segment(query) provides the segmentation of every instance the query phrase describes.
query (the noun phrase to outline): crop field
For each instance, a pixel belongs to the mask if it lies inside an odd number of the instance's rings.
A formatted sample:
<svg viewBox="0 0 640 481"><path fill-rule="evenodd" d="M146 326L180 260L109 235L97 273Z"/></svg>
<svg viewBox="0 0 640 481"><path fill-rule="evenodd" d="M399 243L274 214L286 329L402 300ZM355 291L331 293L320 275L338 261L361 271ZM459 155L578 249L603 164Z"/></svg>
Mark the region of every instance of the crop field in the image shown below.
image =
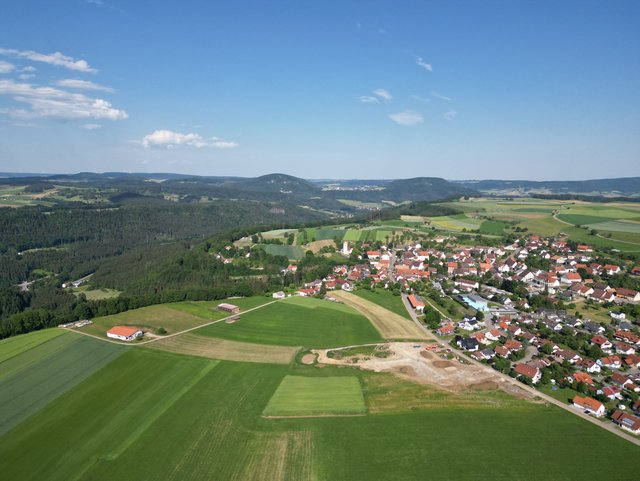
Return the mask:
<svg viewBox="0 0 640 481"><path fill-rule="evenodd" d="M0 369L3 373L0 383L0 435L4 433L57 397L122 354L126 348L70 333L66 333L12 357L0 364Z"/></svg>
<svg viewBox="0 0 640 481"><path fill-rule="evenodd" d="M358 378L354 376L324 377L316 377L294 376L289 375L284 378L267 405L263 413L265 417L282 416L312 416L362 414L366 412L366 407Z"/></svg>
<svg viewBox="0 0 640 481"><path fill-rule="evenodd" d="M640 222L633 220L614 220L610 221L605 221L586 225L586 227L605 231L622 232L634 234L639 235L636 239L640 239Z"/></svg>
<svg viewBox="0 0 640 481"><path fill-rule="evenodd" d="M463 215L449 216L445 216L431 217L430 220L432 226L443 230L458 231L462 231L462 229L471 230L479 229L483 221L481 220L469 218L462 214Z"/></svg>
<svg viewBox="0 0 640 481"><path fill-rule="evenodd" d="M268 244L263 246L268 254L275 256L282 256L286 257L291 260L301 260L304 256L304 249L298 246L290 245L284 245Z"/></svg>
<svg viewBox="0 0 640 481"><path fill-rule="evenodd" d="M382 337L386 339L426 339L430 337L415 324L412 320L395 312L386 309L363 296L362 297L342 291L336 291L332 295L357 310L369 319L376 328ZM382 302L388 303L391 302L387 299Z"/></svg>
<svg viewBox="0 0 640 481"><path fill-rule="evenodd" d="M233 324L219 323L198 329L195 334L251 343L311 347L329 347L376 342L381 339L377 332L365 317L348 307L326 301L308 298L293 297L283 301L277 302L241 316L239 321Z"/></svg>
<svg viewBox="0 0 640 481"><path fill-rule="evenodd" d="M484 234L495 235L502 235L506 227L507 227L505 223L498 221L490 221L488 220L483 222L480 226L480 233Z"/></svg>
<svg viewBox="0 0 640 481"><path fill-rule="evenodd" d="M386 229L350 229L345 232L344 239L345 241L356 242L356 241L367 242L379 241L380 242L385 242L394 235L394 231Z"/></svg>
<svg viewBox="0 0 640 481"><path fill-rule="evenodd" d="M120 291L113 289L106 288L98 289L89 289L88 286L83 286L76 289L73 289L73 293L77 296L81 294L84 294L87 300L98 300L111 298L120 296Z"/></svg>
<svg viewBox="0 0 640 481"><path fill-rule="evenodd" d="M363 479L388 480L474 480L483 479L537 481L553 479L583 480L586 472L593 479L636 480L640 448L553 406L533 404L489 392L469 393L469 403L464 404L463 393L454 396L463 404L451 403L452 394L401 381L389 374L362 373L356 370L217 361L136 348L127 352L0 437L0 470L4 479L17 480L170 480L322 480ZM344 377L363 397L369 413L361 416L264 419L263 414L277 392L293 378L303 377L308 384L296 387L298 392L318 393L309 379L333 379ZM590 446L598 456L585 456L584 445ZM336 389L318 380L323 390ZM476 397L483 399L482 404L474 405ZM283 399L285 405L294 401Z"/></svg>
<svg viewBox="0 0 640 481"><path fill-rule="evenodd" d="M337 237L342 238L348 230L343 229L321 228L308 228L310 229L305 229L307 236L308 241L310 242L315 239L315 241L332 240ZM301 234L298 234L297 240L299 244L302 238Z"/></svg>
<svg viewBox="0 0 640 481"><path fill-rule="evenodd" d="M219 339L208 336L201 336L190 333L187 333L148 343L145 347L183 354L222 360L280 364L287 364L291 362L298 351L299 347L257 344Z"/></svg>
<svg viewBox="0 0 640 481"><path fill-rule="evenodd" d="M47 329L45 330L37 331L27 334L13 337L6 339L0 341L0 363L1 363L21 353L29 350L65 333L64 331L57 329Z"/></svg>
<svg viewBox="0 0 640 481"><path fill-rule="evenodd" d="M411 318L404 305L400 296L395 296L389 290L383 289L370 290L364 289L359 289L353 292L355 295L380 306L411 321Z"/></svg>
<svg viewBox="0 0 640 481"><path fill-rule="evenodd" d="M515 200L511 201L481 198L464 201L443 203L443 205L462 210L466 213L461 215L430 218L432 226L446 230L459 231L463 228L469 230L479 228L462 225L477 219L469 219L475 215L490 219L480 225L481 234L499 234L499 222L508 223L515 223L514 227L525 228L531 233L545 236L566 234L570 240L588 243L597 247L606 247L613 248L626 252L640 252L640 204L628 203L594 203L575 201L554 201L538 199ZM596 230L602 237L588 236L591 229ZM553 217L553 213L558 213L558 219ZM577 229L578 225L586 229Z"/></svg>

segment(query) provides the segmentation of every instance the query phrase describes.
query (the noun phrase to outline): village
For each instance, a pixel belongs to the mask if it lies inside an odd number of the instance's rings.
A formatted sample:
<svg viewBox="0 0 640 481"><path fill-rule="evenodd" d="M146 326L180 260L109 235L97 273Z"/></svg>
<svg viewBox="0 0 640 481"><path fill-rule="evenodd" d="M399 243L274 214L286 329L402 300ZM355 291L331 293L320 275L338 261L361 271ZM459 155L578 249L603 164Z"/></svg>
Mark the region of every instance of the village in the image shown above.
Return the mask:
<svg viewBox="0 0 640 481"><path fill-rule="evenodd" d="M531 235L502 246L466 246L457 244L454 238L443 237L388 247L382 243L358 244L360 262L335 266L331 275L305 284L296 291L299 296L324 296L330 298L332 290L388 289L399 295L403 293L418 317L434 334L464 354L574 407L578 411L605 421L609 419L621 428L634 434L640 434L640 339L638 321L640 293L632 288L618 287L620 278L638 279L640 267L624 261L604 263L591 246ZM344 241L340 254L348 258L356 246ZM284 272L296 273L297 264L290 264ZM284 298L284 291L273 295Z"/></svg>

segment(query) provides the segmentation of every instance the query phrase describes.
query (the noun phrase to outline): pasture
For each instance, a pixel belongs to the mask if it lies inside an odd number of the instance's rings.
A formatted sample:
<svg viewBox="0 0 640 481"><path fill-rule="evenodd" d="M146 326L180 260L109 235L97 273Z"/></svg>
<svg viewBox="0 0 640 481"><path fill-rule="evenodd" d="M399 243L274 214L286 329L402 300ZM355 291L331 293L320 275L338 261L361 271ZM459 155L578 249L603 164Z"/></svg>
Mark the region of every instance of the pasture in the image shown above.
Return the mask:
<svg viewBox="0 0 640 481"><path fill-rule="evenodd" d="M327 301L310 298L293 297L269 305L257 310L241 315L240 320L233 324L219 323L198 329L195 334L250 343L310 347L329 347L376 342L381 339L378 333L365 317L348 307Z"/></svg>
<svg viewBox="0 0 640 481"><path fill-rule="evenodd" d="M288 375L282 381L268 403L262 414L266 417L281 417L343 415L362 414L366 412L366 407L358 378L354 376L324 377L316 377L294 376Z"/></svg>
<svg viewBox="0 0 640 481"><path fill-rule="evenodd" d="M6 339L0 341L0 363L23 352L27 351L37 346L65 333L64 331L57 329L46 329L44 330L32 332L28 334L16 336Z"/></svg>
<svg viewBox="0 0 640 481"><path fill-rule="evenodd" d="M469 393L468 404L450 403L452 394L399 380L389 374L363 373L355 370L216 361L135 348L127 352L0 437L0 471L7 480L137 480L142 479L198 481L232 479L255 480L334 480L338 479L413 480L473 480L484 479L538 481L551 479L582 480L587 472L589 477L632 481L637 477L639 448L571 414L552 406L532 404L489 392ZM297 391L314 392L336 388L318 380L344 378L363 396L370 413L361 416L264 419L263 414L282 386L286 387L292 377L305 379ZM585 456L584 445L590 446L598 456ZM294 401L282 398L285 407ZM477 397L483 399L482 404L473 404ZM464 392L455 398L462 403Z"/></svg>

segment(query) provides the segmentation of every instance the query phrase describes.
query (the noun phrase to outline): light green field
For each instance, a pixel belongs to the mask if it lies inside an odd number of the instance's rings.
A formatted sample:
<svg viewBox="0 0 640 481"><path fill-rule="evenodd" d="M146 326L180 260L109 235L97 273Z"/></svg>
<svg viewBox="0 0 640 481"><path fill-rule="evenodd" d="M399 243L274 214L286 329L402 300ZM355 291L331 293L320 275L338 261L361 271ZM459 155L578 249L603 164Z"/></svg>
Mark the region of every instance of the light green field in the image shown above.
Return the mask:
<svg viewBox="0 0 640 481"><path fill-rule="evenodd" d="M358 378L354 376L328 377L316 377L290 376L285 377L265 408L263 415L268 417L277 416L313 416L332 415L361 414L366 412L366 407Z"/></svg>
<svg viewBox="0 0 640 481"><path fill-rule="evenodd" d="M613 221L607 221L586 225L586 227L598 230L629 233L639 235L636 237L640 242L640 222L629 220L615 220Z"/></svg>
<svg viewBox="0 0 640 481"><path fill-rule="evenodd" d="M0 363L1 363L21 353L29 350L37 346L65 333L65 331L57 329L47 329L45 330L37 331L22 335L16 336L6 339L0 341Z"/></svg>
<svg viewBox="0 0 640 481"><path fill-rule="evenodd" d="M312 298L293 297L269 305L241 316L240 320L232 324L218 323L197 330L196 334L251 343L290 346L302 346L318 348L377 342L381 340L379 334L366 318L347 306Z"/></svg>
<svg viewBox="0 0 640 481"><path fill-rule="evenodd" d="M298 246L290 245L282 245L268 244L263 246L266 252L271 255L276 256L282 256L286 257L291 260L299 260L303 258L305 253L304 249Z"/></svg>
<svg viewBox="0 0 640 481"><path fill-rule="evenodd" d="M0 383L0 436L59 396L122 354L126 348L70 333L65 334L15 356L0 364L0 369L3 373ZM46 349L47 345L58 341L59 349L54 350Z"/></svg>
<svg viewBox="0 0 640 481"><path fill-rule="evenodd" d="M495 221L490 221L488 220L483 222L480 226L480 233L484 234L497 235L503 235L504 231L507 226L503 222Z"/></svg>
<svg viewBox="0 0 640 481"><path fill-rule="evenodd" d="M460 232L464 229L469 230L474 230L479 229L483 221L478 219L472 219L463 215L458 215L454 216L446 216L430 217L431 225L440 229Z"/></svg>

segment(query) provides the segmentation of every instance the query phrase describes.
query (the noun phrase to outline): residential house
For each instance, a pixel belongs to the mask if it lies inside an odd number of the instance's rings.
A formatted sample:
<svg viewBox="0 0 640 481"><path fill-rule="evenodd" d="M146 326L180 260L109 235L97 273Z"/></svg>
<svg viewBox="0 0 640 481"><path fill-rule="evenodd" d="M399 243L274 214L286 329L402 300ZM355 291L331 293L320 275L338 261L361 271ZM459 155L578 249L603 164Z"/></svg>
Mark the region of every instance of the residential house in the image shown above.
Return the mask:
<svg viewBox="0 0 640 481"><path fill-rule="evenodd" d="M618 424L621 428L631 432L636 435L640 434L640 418L629 413L620 410L616 410L613 414L611 418L614 423Z"/></svg>
<svg viewBox="0 0 640 481"><path fill-rule="evenodd" d="M605 413L605 406L600 402L594 399L587 397L575 396L573 399L573 403L574 407L581 409L588 413L592 414L597 417L602 417Z"/></svg>
<svg viewBox="0 0 640 481"><path fill-rule="evenodd" d="M532 383L535 384L542 378L542 374L539 368L524 363L520 363L515 365L514 369L517 374L524 377L531 379Z"/></svg>

